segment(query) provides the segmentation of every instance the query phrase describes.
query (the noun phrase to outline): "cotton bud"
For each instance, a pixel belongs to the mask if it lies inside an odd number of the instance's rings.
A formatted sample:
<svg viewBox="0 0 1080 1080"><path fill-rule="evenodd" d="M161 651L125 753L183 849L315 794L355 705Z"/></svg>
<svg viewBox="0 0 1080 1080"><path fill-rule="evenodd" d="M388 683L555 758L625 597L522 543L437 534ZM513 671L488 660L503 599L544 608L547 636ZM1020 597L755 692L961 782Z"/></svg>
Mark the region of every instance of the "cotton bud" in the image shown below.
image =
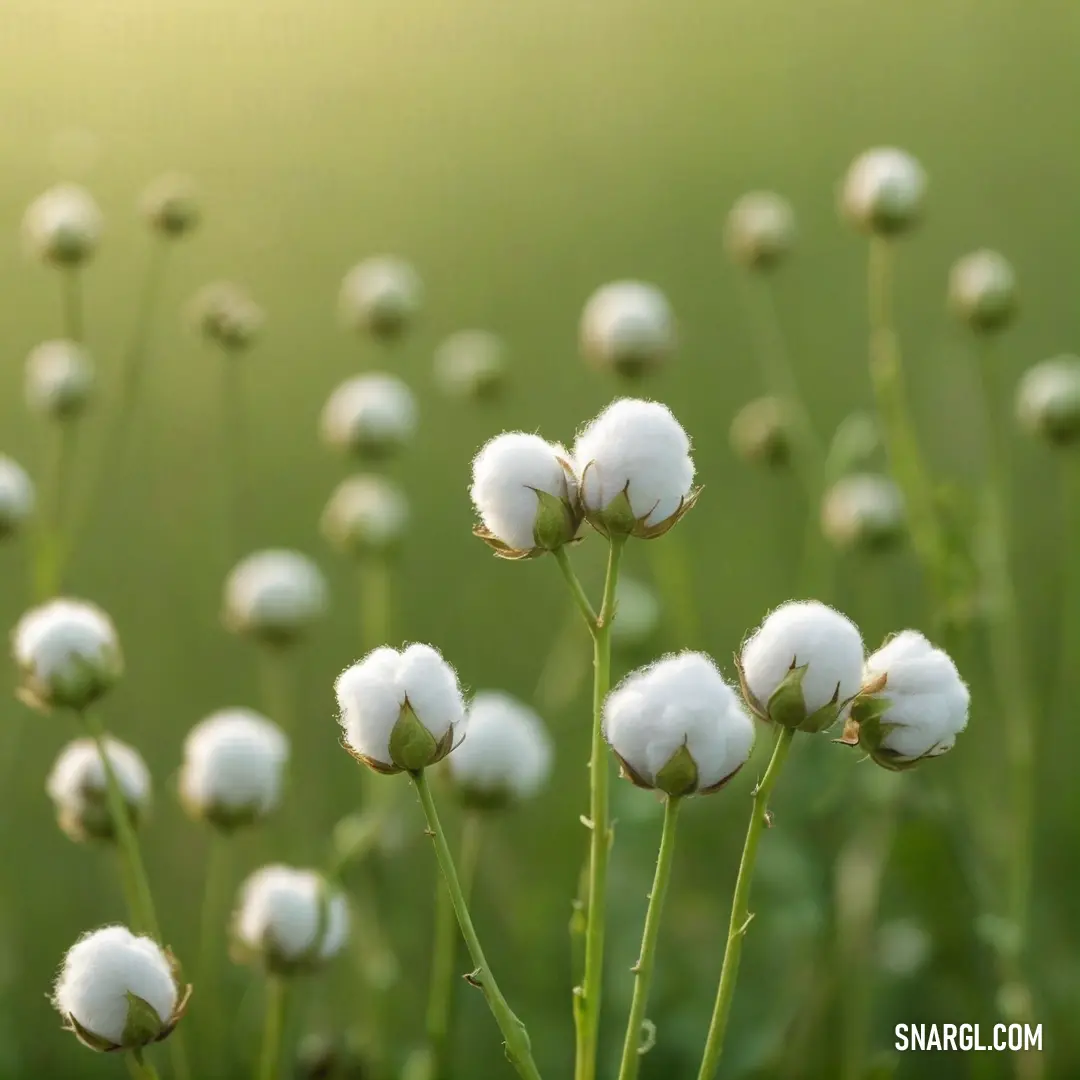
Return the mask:
<svg viewBox="0 0 1080 1080"><path fill-rule="evenodd" d="M432 646L413 643L401 651L388 647L379 647L343 672L334 684L345 748L358 760L380 773L417 772L443 759L461 739L465 721L465 704L455 671Z"/></svg>
<svg viewBox="0 0 1080 1080"><path fill-rule="evenodd" d="M239 562L230 573L225 583L223 620L230 630L271 645L289 646L301 637L325 614L328 604L328 589L321 570L310 558L299 552L280 549L268 549L248 556Z"/></svg>
<svg viewBox="0 0 1080 1080"><path fill-rule="evenodd" d="M380 476L363 474L347 478L334 491L323 512L321 526L323 534L332 545L346 554L356 556L373 553L383 553L397 546L406 530L409 519L409 505L404 493L392 482Z"/></svg>
<svg viewBox="0 0 1080 1080"><path fill-rule="evenodd" d="M861 688L864 650L859 630L846 616L818 601L789 601L771 612L742 648L739 666L744 698L756 716L788 728L814 733L832 726L845 711Z"/></svg>
<svg viewBox="0 0 1080 1080"><path fill-rule="evenodd" d="M148 225L164 237L178 238L193 230L199 223L201 214L193 183L188 177L176 174L168 174L158 178L147 187L140 200L140 210Z"/></svg>
<svg viewBox="0 0 1080 1080"><path fill-rule="evenodd" d="M473 530L503 558L517 559L536 556L558 548L574 539L582 520L576 482L564 448L533 434L513 432L497 436L485 444L473 460L470 495L482 523Z"/></svg>
<svg viewBox="0 0 1080 1080"><path fill-rule="evenodd" d="M982 249L959 259L952 267L949 278L948 291L948 302L955 315L977 332L993 332L1004 328L1015 316L1018 303L1017 279L1012 266L1004 256L992 250Z"/></svg>
<svg viewBox="0 0 1080 1080"><path fill-rule="evenodd" d="M65 267L75 267L87 261L97 250L102 230L102 217L99 207L89 192L79 185L62 184L50 188L31 203L23 217L23 232L28 251L43 261Z"/></svg>
<svg viewBox="0 0 1080 1080"><path fill-rule="evenodd" d="M917 631L906 630L893 637L866 660L862 693L852 706L851 717L858 727L858 744L879 764L894 771L910 768L926 758L938 756L953 748L957 736L967 725L970 697L968 689L951 658Z"/></svg>
<svg viewBox="0 0 1080 1080"><path fill-rule="evenodd" d="M746 462L772 468L780 468L788 464L792 450L790 421L783 403L778 397L764 396L751 401L741 408L732 421L730 432L730 442L735 453Z"/></svg>
<svg viewBox="0 0 1080 1080"><path fill-rule="evenodd" d="M1055 446L1073 445L1080 436L1080 358L1069 355L1063 355L1039 363L1030 368L1020 380L1017 395L1017 411L1019 419L1024 428Z"/></svg>
<svg viewBox="0 0 1080 1080"><path fill-rule="evenodd" d="M68 744L58 757L47 779L46 790L54 804L61 829L74 841L99 840L115 840L115 827L107 803L107 778L103 762L95 741L90 738L80 738ZM143 758L134 748L112 737L106 737L104 745L111 769L118 783L129 820L135 828L145 819L151 803L151 777Z"/></svg>
<svg viewBox="0 0 1080 1080"><path fill-rule="evenodd" d="M33 484L25 470L14 460L0 453L0 540L16 534L34 511L35 503L35 492Z"/></svg>
<svg viewBox="0 0 1080 1080"><path fill-rule="evenodd" d="M247 708L232 708L213 713L193 727L184 741L183 761L178 784L181 801L190 815L227 831L261 820L279 806L290 744L283 731L263 715Z"/></svg>
<svg viewBox="0 0 1080 1080"><path fill-rule="evenodd" d="M864 152L851 165L844 180L841 199L841 209L851 223L864 232L887 236L897 235L916 225L922 215L926 186L926 175L920 164L907 152L894 148L879 148Z"/></svg>
<svg viewBox="0 0 1080 1080"><path fill-rule="evenodd" d="M747 193L737 200L728 216L725 231L726 244L732 259L750 270L771 270L789 255L795 243L796 231L794 212L789 202L780 195L765 190Z"/></svg>
<svg viewBox="0 0 1080 1080"><path fill-rule="evenodd" d="M533 710L503 692L484 691L476 694L467 711L467 737L446 760L445 768L466 806L482 809L496 809L534 797L548 780L552 768L553 747L552 740L541 719Z"/></svg>
<svg viewBox="0 0 1080 1080"><path fill-rule="evenodd" d="M67 951L54 988L52 1003L63 1018L65 1028L73 1032L86 1046L99 1051L132 1050L166 1039L183 1016L192 987L182 988L175 958L149 937L137 936L124 926L112 925L85 934Z"/></svg>
<svg viewBox="0 0 1080 1080"><path fill-rule="evenodd" d="M664 658L627 676L608 696L603 711L603 733L622 766L624 775L641 788L656 789L672 797L715 792L743 766L750 756L755 734L752 720L711 659L703 653L685 651Z"/></svg>
<svg viewBox="0 0 1080 1080"><path fill-rule="evenodd" d="M836 547L842 550L882 551L894 546L903 536L905 523L903 498L896 484L889 478L880 474L862 473L841 477L825 494L821 509L821 527L826 538Z"/></svg>
<svg viewBox="0 0 1080 1080"><path fill-rule="evenodd" d="M82 711L106 693L121 676L123 665L119 639L110 618L97 606L80 600L56 599L30 610L21 617L12 634L13 655L21 677L18 695L24 702L43 711L59 707Z"/></svg>
<svg viewBox="0 0 1080 1080"><path fill-rule="evenodd" d="M465 330L450 335L436 350L434 364L437 381L448 396L479 400L489 400L498 396L504 387L506 376L505 345L497 335L484 330Z"/></svg>
<svg viewBox="0 0 1080 1080"><path fill-rule="evenodd" d="M665 296L656 286L638 281L618 281L603 286L594 292L587 302L582 315L580 327L580 345L583 356L597 368L628 377L640 376L663 365L673 352L676 344L676 331L674 315Z"/></svg>
<svg viewBox="0 0 1080 1080"><path fill-rule="evenodd" d="M370 373L348 379L334 390L323 409L320 422L323 439L329 446L368 460L382 460L395 454L413 438L417 424L417 410L414 396L406 384L396 376L382 373Z"/></svg>
<svg viewBox="0 0 1080 1080"><path fill-rule="evenodd" d="M656 592L648 585L623 573L618 580L616 591L616 610L617 616L611 625L612 645L624 648L633 648L646 644L656 633L659 627L661 615L661 604Z"/></svg>
<svg viewBox="0 0 1080 1080"><path fill-rule="evenodd" d="M28 406L34 413L58 421L74 419L83 413L90 400L94 386L94 368L88 353L76 342L65 340L43 342L31 351L26 361L25 380L25 395Z"/></svg>
<svg viewBox="0 0 1080 1080"><path fill-rule="evenodd" d="M291 975L317 970L341 951L347 941L349 929L349 915L345 896L318 871L273 864L263 867L248 877L241 887L238 905L232 921L232 936L237 959L261 965L272 974Z"/></svg>
<svg viewBox="0 0 1080 1080"><path fill-rule="evenodd" d="M191 317L196 328L209 340L230 352L239 352L249 347L259 335L265 322L265 315L262 309L241 286L227 282L217 282L206 286L197 293L191 304Z"/></svg>
<svg viewBox="0 0 1080 1080"><path fill-rule="evenodd" d="M665 534L693 505L698 493L692 486L694 472L689 437L667 407L659 403L634 399L620 399L611 404L580 432L573 448L574 471L578 479L585 517L600 533L610 536L633 536L649 539Z"/></svg>
<svg viewBox="0 0 1080 1080"><path fill-rule="evenodd" d="M409 329L419 313L423 299L422 283L416 271L408 262L393 256L378 256L363 260L347 273L340 289L339 306L343 321L349 328L370 334L376 340L391 341L400 337Z"/></svg>

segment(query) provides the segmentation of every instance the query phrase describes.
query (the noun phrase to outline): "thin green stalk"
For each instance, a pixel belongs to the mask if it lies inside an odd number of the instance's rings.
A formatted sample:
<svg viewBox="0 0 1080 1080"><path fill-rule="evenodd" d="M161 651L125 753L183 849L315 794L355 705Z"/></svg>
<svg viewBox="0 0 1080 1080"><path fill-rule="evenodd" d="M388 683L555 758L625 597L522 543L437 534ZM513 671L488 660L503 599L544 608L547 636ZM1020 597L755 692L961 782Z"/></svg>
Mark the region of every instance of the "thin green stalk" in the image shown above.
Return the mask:
<svg viewBox="0 0 1080 1080"><path fill-rule="evenodd" d="M205 1033L202 1038L206 1048L204 1060L213 1063L219 1062L222 1049L221 1003L222 999L222 972L221 961L227 947L223 930L229 897L231 844L227 836L214 827L208 838L206 867L200 920L199 955L197 982L200 991L198 1005L204 1020Z"/></svg>
<svg viewBox="0 0 1080 1080"><path fill-rule="evenodd" d="M639 958L634 968L635 981L632 1002L628 1020L618 1080L636 1080L642 1055L642 1034L646 1019L646 1011L658 940L663 907L672 869L678 811L682 800L676 797L667 797L663 825L653 885L650 893Z"/></svg>
<svg viewBox="0 0 1080 1080"><path fill-rule="evenodd" d="M243 381L243 357L234 352L223 350L220 359L221 381L221 427L225 485L225 509L227 556L231 564L243 553L244 524L247 519L247 431Z"/></svg>
<svg viewBox="0 0 1080 1080"><path fill-rule="evenodd" d="M159 1080L159 1075L153 1064L146 1059L142 1048L137 1048L129 1053L129 1061L133 1066L133 1070L136 1076L144 1078L147 1080Z"/></svg>
<svg viewBox="0 0 1080 1080"><path fill-rule="evenodd" d="M256 1080L280 1080L281 1072L281 1062L287 992L287 983L284 977L268 974L265 985L265 1006L263 1034Z"/></svg>
<svg viewBox="0 0 1080 1080"><path fill-rule="evenodd" d="M260 646L258 659L259 669L260 694L266 714L291 738L295 737L294 727L296 666L294 649L288 647Z"/></svg>
<svg viewBox="0 0 1080 1080"><path fill-rule="evenodd" d="M436 854L457 919L475 969L469 977L470 982L481 989L503 1036L506 1055L524 1080L540 1080L540 1074L533 1059L528 1034L523 1024L513 1012L501 992L484 954L473 924L451 852L441 825L425 774L422 770L411 776L423 808Z"/></svg>
<svg viewBox="0 0 1080 1080"><path fill-rule="evenodd" d="M772 755L765 774L754 790L752 811L735 887L727 941L716 999L697 1080L712 1080L718 1069L736 984L743 941L752 917L749 910L749 897L760 838L766 823L769 799L789 752L795 730L781 727L778 731Z"/></svg>
<svg viewBox="0 0 1080 1080"><path fill-rule="evenodd" d="M1058 460L1060 516L1060 556L1059 607L1061 624L1058 632L1059 652L1055 673L1056 695L1047 705L1049 714L1064 717L1070 714L1077 687L1076 658L1080 653L1080 571L1076 554L1080 540L1080 460L1073 453L1063 452Z"/></svg>
<svg viewBox="0 0 1080 1080"><path fill-rule="evenodd" d="M553 554L566 580L575 603L591 631L595 631L597 626L598 618L573 568L565 545L554 550Z"/></svg>
<svg viewBox="0 0 1080 1080"><path fill-rule="evenodd" d="M63 332L66 339L78 343L83 343L85 334L83 311L82 280L79 268L69 267L61 271L61 299Z"/></svg>
<svg viewBox="0 0 1080 1080"><path fill-rule="evenodd" d="M76 429L74 420L62 420L52 425L50 458L47 468L47 481L44 507L37 533L37 546L34 563L34 586L37 599L44 600L53 597L61 590L67 552L66 531L66 520L73 469L76 455Z"/></svg>
<svg viewBox="0 0 1080 1080"><path fill-rule="evenodd" d="M361 557L358 566L358 574L360 613L360 631L362 652L366 653L388 643L392 610L390 565L383 554L371 554Z"/></svg>

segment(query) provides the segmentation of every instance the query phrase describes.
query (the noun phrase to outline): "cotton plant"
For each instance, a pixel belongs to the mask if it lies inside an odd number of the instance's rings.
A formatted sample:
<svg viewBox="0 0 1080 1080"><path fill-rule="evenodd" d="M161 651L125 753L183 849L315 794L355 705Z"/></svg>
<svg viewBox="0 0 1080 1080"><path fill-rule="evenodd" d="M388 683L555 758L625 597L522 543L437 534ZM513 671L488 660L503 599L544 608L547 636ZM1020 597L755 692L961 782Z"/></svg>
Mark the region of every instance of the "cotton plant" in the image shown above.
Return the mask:
<svg viewBox="0 0 1080 1080"><path fill-rule="evenodd" d="M579 330L579 342L582 355L594 368L630 379L635 379L663 367L674 352L678 340L674 314L667 298L657 286L642 281L625 280L604 284L590 296L582 312Z"/></svg>
<svg viewBox="0 0 1080 1080"><path fill-rule="evenodd" d="M337 386L328 399L320 416L320 432L325 445L364 462L381 462L395 456L413 440L417 426L417 408L414 395L405 382L395 375L381 372L370 372L347 379Z"/></svg>

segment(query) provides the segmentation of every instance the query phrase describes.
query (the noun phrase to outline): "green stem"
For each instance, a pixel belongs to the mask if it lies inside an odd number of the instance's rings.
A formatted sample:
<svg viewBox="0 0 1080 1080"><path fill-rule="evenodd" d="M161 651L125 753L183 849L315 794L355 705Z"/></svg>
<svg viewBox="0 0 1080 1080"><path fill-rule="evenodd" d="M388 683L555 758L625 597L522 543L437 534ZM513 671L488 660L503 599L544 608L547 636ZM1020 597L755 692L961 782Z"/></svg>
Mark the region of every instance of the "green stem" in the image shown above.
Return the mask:
<svg viewBox="0 0 1080 1080"><path fill-rule="evenodd" d="M529 1038L524 1025L513 1012L501 992L484 954L473 924L465 897L446 838L441 825L425 774L421 771L411 776L423 808L438 860L459 926L475 969L468 979L481 989L503 1036L507 1056L524 1080L540 1080L540 1075L532 1056Z"/></svg>
<svg viewBox="0 0 1080 1080"><path fill-rule="evenodd" d="M752 811L735 887L727 941L716 999L699 1073L698 1080L712 1080L718 1069L736 984L743 941L752 917L749 911L749 897L759 843L768 815L768 802L789 752L795 729L779 728L769 764L762 779L754 790Z"/></svg>
<svg viewBox="0 0 1080 1080"><path fill-rule="evenodd" d="M1076 552L1080 539L1080 463L1073 454L1063 453L1058 462L1060 499L1060 558L1059 607L1061 624L1058 631L1059 653L1054 677L1056 684L1056 697L1046 703L1049 715L1064 717L1070 716L1077 686L1076 669L1076 658L1080 651L1080 570L1077 564Z"/></svg>
<svg viewBox="0 0 1080 1080"><path fill-rule="evenodd" d="M362 652L366 653L388 643L392 610L390 566L382 554L371 554L361 557L358 568L361 644Z"/></svg>
<svg viewBox="0 0 1080 1080"><path fill-rule="evenodd" d="M34 566L35 593L40 601L56 596L62 586L64 565L66 557L66 516L76 448L76 429L74 420L61 420L53 425L46 497L38 533L38 542Z"/></svg>
<svg viewBox="0 0 1080 1080"><path fill-rule="evenodd" d="M642 1033L645 1025L647 1004L654 964L663 907L672 869L678 811L682 800L676 797L667 797L665 804L665 813L653 885L650 893L639 958L634 968L635 980L632 1002L628 1020L618 1080L636 1080L642 1055Z"/></svg>
<svg viewBox="0 0 1080 1080"><path fill-rule="evenodd" d="M153 1064L146 1059L142 1048L137 1048L129 1053L129 1060L132 1065L135 1075L150 1080L159 1080L159 1075Z"/></svg>
<svg viewBox="0 0 1080 1080"><path fill-rule="evenodd" d="M281 1060L287 992L287 981L281 976L269 975L266 980L265 989L266 993L263 1035L258 1068L256 1075L257 1080L280 1080L281 1070Z"/></svg>
<svg viewBox="0 0 1080 1080"><path fill-rule="evenodd" d="M578 609L591 631L596 632L598 618L572 566L565 544L552 552L570 589L571 594Z"/></svg>
<svg viewBox="0 0 1080 1080"><path fill-rule="evenodd" d="M83 343L85 334L80 270L76 267L64 269L61 273L61 297L63 333L65 338L76 343Z"/></svg>
<svg viewBox="0 0 1080 1080"><path fill-rule="evenodd" d="M220 358L221 370L221 415L225 487L225 514L228 561L233 562L243 553L243 538L247 507L246 470L247 437L243 390L243 357L224 349Z"/></svg>
<svg viewBox="0 0 1080 1080"><path fill-rule="evenodd" d="M205 1021L205 1060L212 1063L219 1061L222 1047L221 1004L222 996L222 973L220 961L226 950L225 936L223 932L228 896L231 846L226 836L214 827L209 837L200 922L199 957L197 984L200 991L198 1004Z"/></svg>

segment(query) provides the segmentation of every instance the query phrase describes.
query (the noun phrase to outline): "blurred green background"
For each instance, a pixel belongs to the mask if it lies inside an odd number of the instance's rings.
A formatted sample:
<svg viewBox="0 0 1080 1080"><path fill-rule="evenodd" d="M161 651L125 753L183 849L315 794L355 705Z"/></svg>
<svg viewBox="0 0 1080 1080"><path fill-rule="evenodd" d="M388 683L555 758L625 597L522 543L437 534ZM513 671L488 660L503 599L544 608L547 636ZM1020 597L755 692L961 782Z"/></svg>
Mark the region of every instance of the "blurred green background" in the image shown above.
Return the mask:
<svg viewBox="0 0 1080 1080"><path fill-rule="evenodd" d="M194 951L205 837L178 810L170 787L187 727L218 706L259 702L252 654L218 624L224 553L217 357L183 325L182 304L207 279L241 280L268 310L266 333L247 364L253 493L245 546L294 546L316 554L333 582L333 615L304 650L292 812L306 820L313 864L324 859L328 826L358 800L358 768L337 746L331 681L358 650L354 574L316 532L323 501L348 467L318 445L315 420L329 390L348 373L383 360L337 327L334 302L342 273L362 255L394 250L415 261L428 289L423 324L392 361L421 397L421 437L394 470L413 500L414 525L396 576L395 636L438 644L472 688L499 687L530 698L567 607L554 564L500 564L470 535L469 458L486 437L510 426L565 440L618 391L577 359L576 322L586 295L609 278L640 277L665 289L680 319L680 355L645 391L666 401L692 435L704 496L671 540L691 563L699 627L692 642L667 630L655 648L705 647L726 666L745 632L795 589L804 506L795 483L736 462L725 437L731 414L762 388L720 234L727 207L748 187L770 187L790 197L799 216L800 251L779 280L781 310L805 393L822 434L869 398L864 325L865 244L836 221L835 186L853 155L871 144L898 144L921 159L932 180L927 223L902 249L897 312L920 428L936 470L966 484L979 474L981 452L971 357L943 311L945 276L953 257L984 244L1006 252L1023 281L1024 318L1004 342L1010 373L1077 344L1076 268L1080 259L1080 156L1071 109L1080 96L1080 8L1047 0L818 0L524 2L317 0L5 0L0 17L0 223L0 449L36 469L40 431L22 406L22 360L36 342L60 334L56 278L23 257L17 230L25 204L52 182L76 179L91 188L107 216L107 239L87 276L88 340L106 379L130 330L149 241L133 207L143 184L170 167L195 176L205 203L205 227L176 249L136 439L70 572L71 588L112 612L125 644L129 674L105 708L112 729L144 750L158 783L157 810L143 838L168 937L181 957ZM777 826L766 838L724 1076L832 1076L849 1002L838 987L831 898L836 854L859 826L869 765L826 744L803 747L774 804ZM872 1009L872 1048L889 1051L896 1022L996 1022L991 958L973 930L978 910L959 874L975 817L992 848L1003 777L999 718L977 641L971 655L972 725L950 758L902 781L911 788L883 887L882 918L927 932L926 962L880 969ZM63 952L82 930L123 916L105 856L73 845L56 829L42 783L71 723L30 716L0 792L0 1076L118 1076L122 1065L65 1037L44 995ZM548 717L558 736L559 771L549 793L492 830L476 893L477 917L508 995L528 1023L546 1076L566 1076L570 1058L568 908L583 854L588 690ZM642 1066L645 1079L694 1075L711 1007L755 767L686 814L652 1006L659 1042ZM1080 881L1076 716L1042 709L1032 973L1054 1078L1080 1073L1077 889ZM1057 650L1062 498L1076 470L1018 435L1012 443L1018 580L1039 701ZM620 785L607 1038L618 1049L659 824L649 796ZM393 1025L402 1052L421 1042L433 861L417 839L383 866L405 968ZM471 325L499 331L511 346L512 389L499 405L481 409L441 400L431 380L431 351L445 333ZM844 560L835 599L863 627L868 643L924 617L913 562L903 554L877 562ZM509 1076L480 996L464 994L460 1076L475 1080ZM1009 1055L905 1054L882 1077L1012 1076ZM27 602L21 550L0 550L0 621L12 626ZM340 971L311 1022L345 1022L356 1003ZM273 854L270 836L239 841L237 874ZM597 588L599 543L590 537L577 555L590 588ZM237 1043L253 1037L250 999L234 1022ZM650 554L637 544L629 566L647 578ZM101 438L93 420L82 445L89 456Z"/></svg>

